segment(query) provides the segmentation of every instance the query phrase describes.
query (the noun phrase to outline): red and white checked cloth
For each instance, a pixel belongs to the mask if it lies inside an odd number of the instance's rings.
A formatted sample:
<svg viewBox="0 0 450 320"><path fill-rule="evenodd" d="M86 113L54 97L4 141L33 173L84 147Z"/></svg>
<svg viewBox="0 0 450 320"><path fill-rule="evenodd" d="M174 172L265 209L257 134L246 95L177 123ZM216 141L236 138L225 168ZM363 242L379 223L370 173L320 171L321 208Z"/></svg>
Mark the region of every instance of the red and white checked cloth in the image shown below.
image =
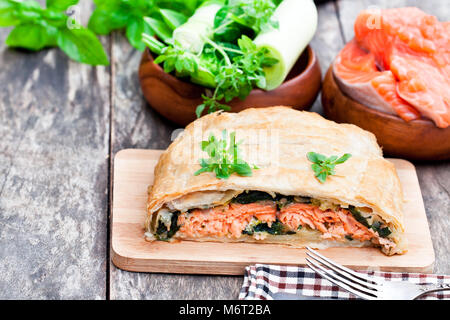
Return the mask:
<svg viewBox="0 0 450 320"><path fill-rule="evenodd" d="M298 294L305 296L342 299L357 299L356 296L342 289L321 277L312 270L308 268L292 266L282 266L258 264L246 267L244 281L239 295L239 299L257 300L273 300L271 294L279 292ZM360 271L363 273L389 281L407 281L418 284L450 284L450 276L429 274L407 273L399 273L372 271ZM450 291L428 294L425 299L450 299Z"/></svg>

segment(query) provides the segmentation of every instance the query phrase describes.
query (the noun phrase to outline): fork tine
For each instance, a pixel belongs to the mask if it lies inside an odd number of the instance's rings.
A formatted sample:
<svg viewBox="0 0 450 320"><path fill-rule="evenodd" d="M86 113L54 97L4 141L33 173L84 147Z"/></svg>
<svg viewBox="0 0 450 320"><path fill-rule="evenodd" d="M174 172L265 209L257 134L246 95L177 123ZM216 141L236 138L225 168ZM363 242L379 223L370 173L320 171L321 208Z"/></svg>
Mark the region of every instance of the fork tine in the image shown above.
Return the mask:
<svg viewBox="0 0 450 320"><path fill-rule="evenodd" d="M306 247L306 249L317 257L319 257L330 265L334 266L334 267L346 272L354 276L355 277L370 283L372 283L378 286L382 285L381 284L372 278L356 272L329 259L309 247ZM315 259L318 260L317 258Z"/></svg>
<svg viewBox="0 0 450 320"><path fill-rule="evenodd" d="M309 262L307 260L307 265L314 271L322 277L328 280L334 284L352 293L357 296L368 300L375 300L376 298L370 295L361 292L354 289L339 281L334 279L315 267Z"/></svg>
<svg viewBox="0 0 450 320"><path fill-rule="evenodd" d="M380 290L380 286L378 285L373 284L365 280L362 280L356 276L355 276L353 272L351 273L346 273L348 272L342 270L336 266L334 265L338 265L336 263L332 264L316 255L309 252L305 252L309 257L334 271L338 276L344 277L351 281L359 284L368 288L376 290Z"/></svg>
<svg viewBox="0 0 450 320"><path fill-rule="evenodd" d="M364 287L355 282L353 282L342 276L330 270L325 268L316 261L311 260L307 258L306 259L307 261L315 267L331 277L353 288L362 292L362 293L369 294L375 296L377 296L377 291L374 290L366 287Z"/></svg>

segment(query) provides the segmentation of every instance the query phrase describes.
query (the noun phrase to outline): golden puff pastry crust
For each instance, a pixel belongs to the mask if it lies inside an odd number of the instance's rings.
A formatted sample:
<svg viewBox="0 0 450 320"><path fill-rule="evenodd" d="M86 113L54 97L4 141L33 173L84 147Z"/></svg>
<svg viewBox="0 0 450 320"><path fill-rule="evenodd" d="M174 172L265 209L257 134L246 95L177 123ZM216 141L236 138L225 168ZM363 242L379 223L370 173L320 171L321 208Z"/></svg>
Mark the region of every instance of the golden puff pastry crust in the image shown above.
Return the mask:
<svg viewBox="0 0 450 320"><path fill-rule="evenodd" d="M394 165L384 158L373 134L351 124L339 124L325 119L318 114L281 107L247 109L239 113L214 113L198 119L189 125L161 156L155 170L154 184L149 190L148 203L147 207L149 218L166 204L185 195L203 191L254 190L287 195L296 195L331 201L344 206L369 207L388 224L396 230L394 237L397 244L404 242L402 238L404 230L402 208L402 189ZM209 172L194 176L195 172L200 169L199 160L207 155L200 149L201 141L207 139L211 133L218 137L225 128L229 132L236 132L237 141L244 139L240 146L242 159L258 167L251 177L242 177L234 174L228 179L217 179L214 173ZM316 152L328 156L349 153L353 156L344 163L336 166L334 175L328 177L325 183L321 183L316 179L306 156L308 152Z"/></svg>

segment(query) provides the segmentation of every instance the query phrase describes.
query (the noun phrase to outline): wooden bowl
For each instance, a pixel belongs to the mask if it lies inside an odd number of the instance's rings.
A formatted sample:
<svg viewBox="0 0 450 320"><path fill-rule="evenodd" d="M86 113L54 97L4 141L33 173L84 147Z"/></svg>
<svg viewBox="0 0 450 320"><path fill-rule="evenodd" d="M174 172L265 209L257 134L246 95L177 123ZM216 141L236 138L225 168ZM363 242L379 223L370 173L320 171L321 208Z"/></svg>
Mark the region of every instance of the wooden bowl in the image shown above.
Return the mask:
<svg viewBox="0 0 450 320"><path fill-rule="evenodd" d="M195 111L197 106L203 103L201 96L206 88L179 79L172 75L165 73L161 67L153 62L153 57L148 49L142 55L139 71L139 77L143 93L150 106L163 116L180 125L184 126L196 119ZM310 108L316 99L321 87L321 72L318 60L312 49L308 46L291 71L286 80L281 86L271 91L266 91L255 88L245 100L235 99L228 103L232 108L232 112L238 112L251 107L266 107L280 105L290 106L300 110L306 110Z"/></svg>
<svg viewBox="0 0 450 320"><path fill-rule="evenodd" d="M350 98L342 92L335 81L331 68L331 66L326 75L323 86L322 97L322 103L326 117L339 123L350 123L358 126L373 133L377 138L378 143L382 146L383 150L386 155L414 160L443 160L450 159L450 127L444 129L436 127L432 120L422 119L406 122L399 117L379 111L361 104Z"/></svg>

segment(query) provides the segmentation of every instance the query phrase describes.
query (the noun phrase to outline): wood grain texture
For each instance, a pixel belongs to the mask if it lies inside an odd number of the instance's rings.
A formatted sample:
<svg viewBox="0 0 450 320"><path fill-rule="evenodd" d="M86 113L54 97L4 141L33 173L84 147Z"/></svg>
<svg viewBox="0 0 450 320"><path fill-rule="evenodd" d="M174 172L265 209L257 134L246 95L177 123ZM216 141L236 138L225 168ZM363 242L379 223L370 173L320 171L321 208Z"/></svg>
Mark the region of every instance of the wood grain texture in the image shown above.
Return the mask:
<svg viewBox="0 0 450 320"><path fill-rule="evenodd" d="M112 122L112 155L124 148L164 149L170 144L172 133L177 127L160 116L147 105L142 95L137 74L141 53L131 48L122 33L117 33L113 35L112 56L113 61ZM183 275L131 273L118 269L111 262L110 267L110 299L235 299L238 295L239 289L242 283L242 277L204 277L188 275Z"/></svg>
<svg viewBox="0 0 450 320"><path fill-rule="evenodd" d="M167 121L157 114L146 104L139 87L137 72L141 53L130 48L122 34L114 34L112 46L113 73L112 110L113 119L112 126L112 156L121 149L132 148L164 149L170 144L172 132L177 126ZM135 273L123 271L110 264L110 299L236 299L243 281L242 276L206 276L155 274ZM317 52L323 73L326 69L325 65L329 64L343 45L334 3L329 2L318 6L319 20L318 31L311 43L312 48ZM312 110L321 113L321 106L318 98Z"/></svg>
<svg viewBox="0 0 450 320"><path fill-rule="evenodd" d="M256 264L305 265L305 249L272 244L203 242L182 241L174 243L159 241L149 242L144 239L144 224L147 206L147 189L154 179L154 168L158 162L162 150L149 150L129 149L122 150L115 155L113 204L112 205L112 260L115 265L125 270L144 272L203 274L228 274L243 275L246 266ZM385 256L378 248L329 248L321 252L329 258L352 268L361 270L374 269L387 271L431 273L434 260L434 253L421 193L414 166L408 160L392 159L402 184L404 195L404 216L405 234L408 244L408 251L405 255Z"/></svg>
<svg viewBox="0 0 450 320"><path fill-rule="evenodd" d="M449 244L450 240L450 224L449 220L450 210L450 166L449 161L435 164L415 163L423 196L435 250L436 260L434 273L445 274L450 274L450 248ZM363 0L359 1L347 0L337 0L338 14L343 31L344 37L346 41L351 40L354 34L353 29L353 24L357 15L361 10L366 9L370 6L375 6L381 8L388 8L410 6L416 6L428 13L437 16L440 21L448 21L450 16L450 6L448 1L436 0L429 0L425 1L417 0Z"/></svg>
<svg viewBox="0 0 450 320"><path fill-rule="evenodd" d="M9 30L0 29L0 248L0 299L106 299L106 234L108 195L109 115L109 67L94 68L71 61L58 49L50 49L35 53L7 49L3 43ZM91 12L90 2L81 2L82 13ZM105 38L104 44L108 47L108 42Z"/></svg>
<svg viewBox="0 0 450 320"><path fill-rule="evenodd" d="M108 190L110 157L123 148L167 148L172 132L177 126L163 119L149 108L144 101L139 86L137 72L141 53L132 49L122 33L115 33L109 38L102 39L106 49L112 46L111 55L113 74L110 79L110 68L94 68L69 61L63 53L55 49L32 53L7 49L3 44L10 29L4 27L0 32L0 293L0 299L75 299L108 298L108 289L112 299L236 299L242 283L241 276L204 276L161 274L140 274L122 271L114 267L107 258L107 234ZM319 27L311 45L319 57L323 74L344 43L341 33L341 27L347 41L353 36L352 24L358 10L373 4L392 7L408 5L416 5L442 20L448 19L450 7L447 0L405 0L363 1L348 0L335 2L330 1L319 6ZM450 223L448 218L450 211L450 163L416 165L436 253L435 272L450 274ZM91 11L91 1L81 0L81 17L85 25ZM321 112L321 104L318 98L312 110Z"/></svg>
<svg viewBox="0 0 450 320"><path fill-rule="evenodd" d="M318 10L318 26L317 31L310 44L318 57L321 67L322 79L325 74L329 66L339 51L344 45L336 10L336 5L334 1L329 1L317 6ZM316 112L323 115L323 112L321 102L321 93L319 95L310 111Z"/></svg>

